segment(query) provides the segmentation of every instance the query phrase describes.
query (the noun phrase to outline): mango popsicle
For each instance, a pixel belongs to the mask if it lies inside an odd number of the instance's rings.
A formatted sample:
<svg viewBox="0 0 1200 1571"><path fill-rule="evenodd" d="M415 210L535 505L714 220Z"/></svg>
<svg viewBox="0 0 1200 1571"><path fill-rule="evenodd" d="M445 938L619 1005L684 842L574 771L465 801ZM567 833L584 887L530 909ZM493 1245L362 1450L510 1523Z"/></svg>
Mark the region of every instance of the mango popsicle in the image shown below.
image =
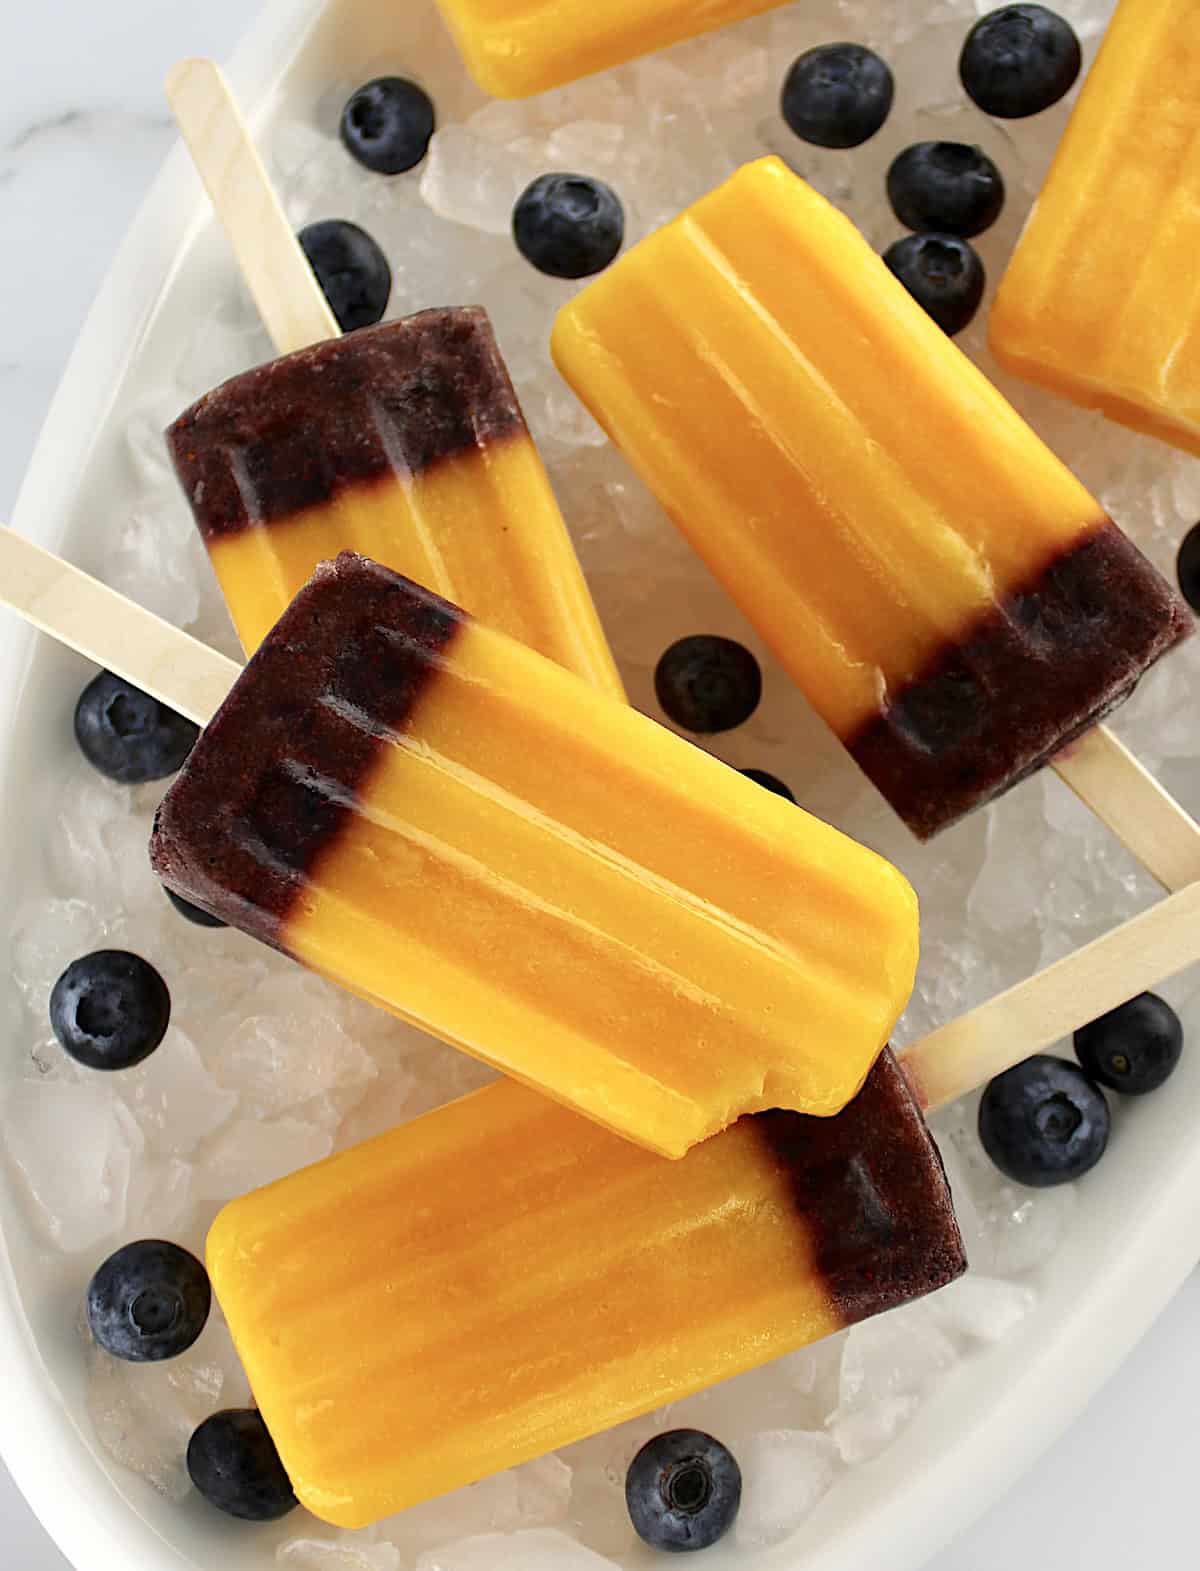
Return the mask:
<svg viewBox="0 0 1200 1571"><path fill-rule="evenodd" d="M1200 455L1200 296L1194 261L1200 244L1200 40L1195 9L1176 0L1121 0L1031 217L999 289L990 321L991 344L999 361L1012 372L1134 428Z"/></svg>
<svg viewBox="0 0 1200 1571"><path fill-rule="evenodd" d="M1019 781L1117 705L1151 664L1191 630L1187 609L1079 483L902 288L848 220L775 158L751 165L620 260L562 309L552 348L559 367L877 787L919 836L927 837Z"/></svg>
<svg viewBox="0 0 1200 1571"><path fill-rule="evenodd" d="M653 1149L675 1156L746 1112L776 1105L831 1116L857 1092L911 991L917 951L916 897L901 875L875 855L558 667L379 565L348 553L319 569L254 656L160 805L150 851L158 876L179 894L442 1037Z"/></svg>
<svg viewBox="0 0 1200 1571"><path fill-rule="evenodd" d="M784 0L627 0L595 0L584 10L567 0L438 0L438 5L470 73L485 91L501 99L530 96L696 35L777 8Z"/></svg>
<svg viewBox="0 0 1200 1571"><path fill-rule="evenodd" d="M168 446L243 643L251 653L320 561L357 548L463 605L617 697L623 688L561 514L483 309L430 310L304 349L234 378L197 402L168 429Z"/></svg>
<svg viewBox="0 0 1200 1571"><path fill-rule="evenodd" d="M511 1082L503 1081L225 1207L208 1236L208 1269L258 1403L300 1500L324 1520L352 1529L640 1414L943 1286L966 1265L938 1153L891 1053L884 1052L856 1100L833 1120L775 1111L744 1119L675 1163L665 1162Z"/></svg>

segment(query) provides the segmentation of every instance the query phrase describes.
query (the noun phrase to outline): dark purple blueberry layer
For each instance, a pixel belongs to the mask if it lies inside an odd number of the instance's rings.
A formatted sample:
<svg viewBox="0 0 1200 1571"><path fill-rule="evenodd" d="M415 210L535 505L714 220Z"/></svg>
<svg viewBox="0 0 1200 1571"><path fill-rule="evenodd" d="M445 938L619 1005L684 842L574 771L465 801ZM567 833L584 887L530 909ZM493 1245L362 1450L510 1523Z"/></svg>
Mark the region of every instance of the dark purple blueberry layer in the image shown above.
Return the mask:
<svg viewBox="0 0 1200 1571"><path fill-rule="evenodd" d="M160 805L151 840L151 865L171 890L259 939L286 949L283 928L318 859L353 813L384 739L403 730L466 615L427 590L363 557L343 552L334 562L321 564L250 661Z"/></svg>
<svg viewBox="0 0 1200 1571"><path fill-rule="evenodd" d="M911 1091L890 1050L882 1052L858 1097L834 1118L819 1118L778 1110L757 1115L752 1122L793 1185L797 1203L815 1240L817 1263L841 1321L846 1325L912 1300L950 1283L965 1271L967 1263L941 1159Z"/></svg>
<svg viewBox="0 0 1200 1571"><path fill-rule="evenodd" d="M403 320L364 329L276 360L227 382L194 404L167 430L167 442L182 485L205 540L278 520L329 501L347 488L399 473L416 474L467 449L528 435L523 416L485 310L473 308L429 310Z"/></svg>
<svg viewBox="0 0 1200 1571"><path fill-rule="evenodd" d="M918 837L925 840L1023 780L1118 706L1152 665L1190 633L1194 620L1168 584L1114 524L1108 521L1055 560L1028 585L985 614L962 641L938 652L921 675L894 696L887 710L846 740L851 755Z"/></svg>

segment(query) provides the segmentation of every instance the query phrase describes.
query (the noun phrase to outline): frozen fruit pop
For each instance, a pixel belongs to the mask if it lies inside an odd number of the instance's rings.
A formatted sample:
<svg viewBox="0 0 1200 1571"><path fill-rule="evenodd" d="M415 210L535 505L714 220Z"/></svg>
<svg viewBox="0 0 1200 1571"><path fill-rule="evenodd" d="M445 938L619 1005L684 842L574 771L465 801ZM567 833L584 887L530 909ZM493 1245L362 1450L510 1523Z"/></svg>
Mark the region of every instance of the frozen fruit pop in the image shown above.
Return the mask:
<svg viewBox="0 0 1200 1571"><path fill-rule="evenodd" d="M928 836L1023 778L1114 706L1191 625L1186 609L1080 484L910 297L847 219L775 158L751 164L622 259L562 309L552 344L560 368L870 778L920 837Z"/></svg>
<svg viewBox="0 0 1200 1571"><path fill-rule="evenodd" d="M574 550L484 310L468 308L428 311L295 352L225 383L186 411L167 432L170 451L245 648L252 652L318 563L345 549L360 550L452 599L617 697L624 692Z"/></svg>
<svg viewBox="0 0 1200 1571"><path fill-rule="evenodd" d="M1200 236L1200 18L1194 5L1176 0L1121 0L1077 105L1035 209L999 289L989 325L993 351L1006 369L1133 427L1200 455L1200 303L1195 268Z"/></svg>
<svg viewBox="0 0 1200 1571"><path fill-rule="evenodd" d="M696 35L777 8L784 0L593 0L584 9L570 0L438 0L438 5L471 74L485 91L499 98L518 98L533 95Z"/></svg>
<svg viewBox="0 0 1200 1571"><path fill-rule="evenodd" d="M383 567L347 553L317 572L258 650L161 803L151 857L167 887L345 985L653 1149L675 1156L741 1115L775 1105L831 1116L857 1092L912 989L917 947L916 897L902 876L878 857L559 667Z"/></svg>
<svg viewBox="0 0 1200 1571"><path fill-rule="evenodd" d="M858 1098L833 1120L775 1111L750 1117L671 1164L511 1082L504 1081L227 1206L207 1240L208 1270L259 1405L300 1501L326 1522L355 1528L628 1419L943 1286L966 1265L938 1153L890 1053L882 1055Z"/></svg>

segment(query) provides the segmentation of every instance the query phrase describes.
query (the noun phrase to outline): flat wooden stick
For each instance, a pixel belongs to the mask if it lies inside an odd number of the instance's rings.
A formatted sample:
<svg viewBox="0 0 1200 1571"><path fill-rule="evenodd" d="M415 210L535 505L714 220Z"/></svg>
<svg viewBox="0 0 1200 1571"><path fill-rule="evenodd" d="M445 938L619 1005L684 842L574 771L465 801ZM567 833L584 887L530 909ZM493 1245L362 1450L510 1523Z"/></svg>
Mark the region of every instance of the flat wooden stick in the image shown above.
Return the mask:
<svg viewBox="0 0 1200 1571"><path fill-rule="evenodd" d="M173 67L166 82L167 98L218 216L226 230L244 278L278 352L284 354L340 335L339 326L289 223L222 72L210 59L189 59Z"/></svg>
<svg viewBox="0 0 1200 1571"><path fill-rule="evenodd" d="M1106 726L1099 726L1087 733L1053 760L1053 768L1063 780L1167 890L1179 890L1200 879L1200 826L1190 817Z"/></svg>
<svg viewBox="0 0 1200 1571"><path fill-rule="evenodd" d="M112 670L198 724L207 724L242 669L237 664L11 530L0 525L0 604L9 607L30 623L97 664Z"/></svg>
<svg viewBox="0 0 1200 1571"><path fill-rule="evenodd" d="M1194 884L970 1012L900 1051L900 1062L923 1108L931 1112L1075 1031L1084 1024L1200 960L1200 885Z"/></svg>

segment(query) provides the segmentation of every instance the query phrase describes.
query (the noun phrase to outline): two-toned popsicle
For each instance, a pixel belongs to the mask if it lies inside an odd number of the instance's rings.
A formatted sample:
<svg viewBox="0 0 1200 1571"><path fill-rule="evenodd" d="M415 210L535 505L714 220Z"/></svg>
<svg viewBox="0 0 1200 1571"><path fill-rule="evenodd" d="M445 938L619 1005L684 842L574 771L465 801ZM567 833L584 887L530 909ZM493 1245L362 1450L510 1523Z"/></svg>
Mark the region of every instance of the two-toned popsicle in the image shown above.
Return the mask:
<svg viewBox="0 0 1200 1571"><path fill-rule="evenodd" d="M775 1111L748 1118L673 1163L638 1149L510 1081L497 1084L226 1207L208 1240L208 1268L256 1398L300 1501L324 1520L352 1529L640 1414L941 1287L966 1266L940 1159L900 1071L885 1052L856 1100L833 1120Z"/></svg>
<svg viewBox="0 0 1200 1571"><path fill-rule="evenodd" d="M484 310L466 308L428 311L295 352L226 382L187 410L168 431L169 448L243 643L251 652L320 562L345 549L360 550L483 617L614 696L624 696L621 683L571 541Z"/></svg>
<svg viewBox="0 0 1200 1571"><path fill-rule="evenodd" d="M338 981L643 1144L674 1157L745 1113L776 1105L831 1116L857 1092L911 992L917 949L916 897L902 875L874 854L530 650L379 565L347 553L318 571L253 657L162 802L151 847L154 867L168 887Z"/></svg>
<svg viewBox="0 0 1200 1571"><path fill-rule="evenodd" d="M756 162L627 254L562 310L552 344L558 365L862 768L918 835L928 836L1018 782L1120 702L1150 665L1191 630L1188 611L1090 495L894 279L851 222L775 158Z"/></svg>
<svg viewBox="0 0 1200 1571"><path fill-rule="evenodd" d="M484 90L503 99L529 96L697 35L778 7L784 0L641 0L592 0L584 9L570 0L438 0L438 5L471 74Z"/></svg>
<svg viewBox="0 0 1200 1571"><path fill-rule="evenodd" d="M1194 6L1175 0L1120 0L1031 217L1000 286L990 320L990 339L997 358L1007 369L1116 420L1200 455L1200 291L1194 267L1200 241L1200 21Z"/></svg>

